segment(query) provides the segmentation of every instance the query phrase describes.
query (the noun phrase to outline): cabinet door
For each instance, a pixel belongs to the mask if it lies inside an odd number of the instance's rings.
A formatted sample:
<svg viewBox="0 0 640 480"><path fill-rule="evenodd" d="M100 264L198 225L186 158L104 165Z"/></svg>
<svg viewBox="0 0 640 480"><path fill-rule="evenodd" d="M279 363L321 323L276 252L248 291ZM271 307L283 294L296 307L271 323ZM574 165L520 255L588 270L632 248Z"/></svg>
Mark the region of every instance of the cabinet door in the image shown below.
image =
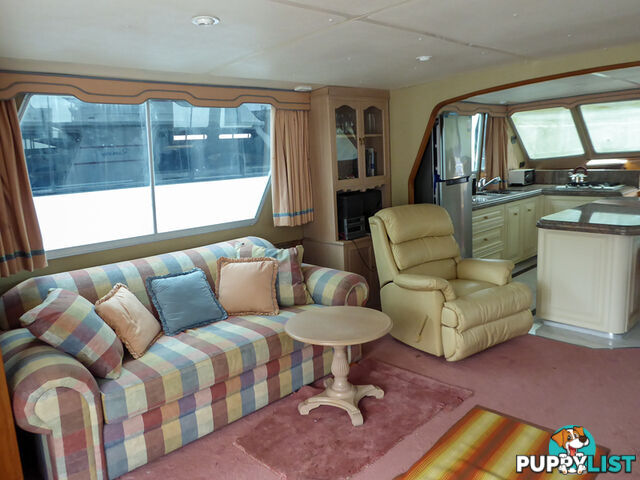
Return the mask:
<svg viewBox="0 0 640 480"><path fill-rule="evenodd" d="M538 216L537 215L537 199L522 202L520 210L522 230L522 245L523 249L522 254L522 258L525 259L536 255L537 251L537 229L536 224Z"/></svg>
<svg viewBox="0 0 640 480"><path fill-rule="evenodd" d="M504 255L506 259L517 261L521 256L522 249L521 214L521 209L520 204L511 205L507 204L505 211L506 241L505 242Z"/></svg>
<svg viewBox="0 0 640 480"><path fill-rule="evenodd" d="M364 169L366 177L378 177L385 175L385 166L386 162L385 155L386 149L384 132L386 127L385 122L385 114L383 105L367 105L363 111L363 127L364 135L363 139L364 149Z"/></svg>
<svg viewBox="0 0 640 480"><path fill-rule="evenodd" d="M360 173L359 150L359 125L358 118L359 116L357 106L353 105L339 103L334 107L335 127L335 146L337 169L337 179L339 182L357 179Z"/></svg>

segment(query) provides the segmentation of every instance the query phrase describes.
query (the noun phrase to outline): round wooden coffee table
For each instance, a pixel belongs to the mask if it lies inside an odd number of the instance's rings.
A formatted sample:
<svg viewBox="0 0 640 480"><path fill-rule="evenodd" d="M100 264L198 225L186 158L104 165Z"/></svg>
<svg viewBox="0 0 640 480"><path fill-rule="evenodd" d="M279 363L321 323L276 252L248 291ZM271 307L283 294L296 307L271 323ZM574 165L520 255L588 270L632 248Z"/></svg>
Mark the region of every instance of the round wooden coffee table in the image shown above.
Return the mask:
<svg viewBox="0 0 640 480"><path fill-rule="evenodd" d="M361 344L380 338L390 331L392 326L391 320L386 314L369 308L345 306L337 306L316 309L303 312L289 319L285 326L285 332L296 340L315 345L332 346L334 351L331 369L334 378L325 381L325 391L300 403L298 407L300 414L307 415L313 409L323 405L335 406L346 410L354 426L363 425L363 418L357 404L364 396L384 397L383 390L373 385L353 385L348 382L349 365L346 353L346 346Z"/></svg>

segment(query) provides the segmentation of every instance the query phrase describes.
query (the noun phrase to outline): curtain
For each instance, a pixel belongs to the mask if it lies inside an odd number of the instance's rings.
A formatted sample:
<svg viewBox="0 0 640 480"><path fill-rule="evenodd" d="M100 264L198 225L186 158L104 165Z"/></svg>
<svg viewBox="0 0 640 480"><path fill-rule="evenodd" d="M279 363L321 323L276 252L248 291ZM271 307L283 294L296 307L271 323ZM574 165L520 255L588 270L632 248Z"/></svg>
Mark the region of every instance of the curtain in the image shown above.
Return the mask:
<svg viewBox="0 0 640 480"><path fill-rule="evenodd" d="M275 226L297 226L313 221L313 205L310 174L309 155L309 134L308 129L309 115L307 111L275 109L274 134L272 153L272 184L273 218Z"/></svg>
<svg viewBox="0 0 640 480"><path fill-rule="evenodd" d="M505 117L497 117L489 116L487 119L485 143L485 174L487 181L497 176L499 176L505 183L508 179L507 132L507 121ZM487 188L497 190L501 185L495 184Z"/></svg>
<svg viewBox="0 0 640 480"><path fill-rule="evenodd" d="M33 270L47 265L42 239L38 223L29 180L15 101L13 99L0 101L0 277L7 277L23 270Z"/></svg>

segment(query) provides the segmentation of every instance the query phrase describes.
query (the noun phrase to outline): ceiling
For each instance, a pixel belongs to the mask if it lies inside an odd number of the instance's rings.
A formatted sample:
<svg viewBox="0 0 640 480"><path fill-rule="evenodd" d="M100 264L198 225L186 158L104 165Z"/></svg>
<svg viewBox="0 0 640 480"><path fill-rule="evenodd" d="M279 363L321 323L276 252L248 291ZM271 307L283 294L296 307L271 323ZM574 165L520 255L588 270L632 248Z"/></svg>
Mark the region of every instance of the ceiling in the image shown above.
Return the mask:
<svg viewBox="0 0 640 480"><path fill-rule="evenodd" d="M550 80L531 84L467 98L465 102L488 104L516 104L558 98L633 89L640 89L640 67L632 67L624 69L613 70Z"/></svg>
<svg viewBox="0 0 640 480"><path fill-rule="evenodd" d="M35 70L41 62L68 66L68 71L92 74L131 69L138 71L162 72L213 84L234 82L243 85L291 87L298 84L360 86L392 89L422 83L457 73L491 66L640 42L640 0L233 0L110 0L97 2L84 0L0 0L0 69L28 65ZM190 20L194 15L219 16L221 23L211 27L195 27ZM432 56L428 62L415 61L418 55Z"/></svg>

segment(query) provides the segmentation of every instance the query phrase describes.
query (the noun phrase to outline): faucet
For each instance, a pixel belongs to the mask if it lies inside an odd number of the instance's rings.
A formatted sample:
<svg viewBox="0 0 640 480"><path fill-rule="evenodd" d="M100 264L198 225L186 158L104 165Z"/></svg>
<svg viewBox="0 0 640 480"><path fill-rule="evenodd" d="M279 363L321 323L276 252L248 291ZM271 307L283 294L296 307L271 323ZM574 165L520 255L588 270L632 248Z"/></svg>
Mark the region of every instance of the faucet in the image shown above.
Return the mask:
<svg viewBox="0 0 640 480"><path fill-rule="evenodd" d="M490 185L502 182L501 176L497 176L492 179L488 181L487 181L485 177L480 178L477 182L477 191L481 192L485 190L484 189Z"/></svg>

